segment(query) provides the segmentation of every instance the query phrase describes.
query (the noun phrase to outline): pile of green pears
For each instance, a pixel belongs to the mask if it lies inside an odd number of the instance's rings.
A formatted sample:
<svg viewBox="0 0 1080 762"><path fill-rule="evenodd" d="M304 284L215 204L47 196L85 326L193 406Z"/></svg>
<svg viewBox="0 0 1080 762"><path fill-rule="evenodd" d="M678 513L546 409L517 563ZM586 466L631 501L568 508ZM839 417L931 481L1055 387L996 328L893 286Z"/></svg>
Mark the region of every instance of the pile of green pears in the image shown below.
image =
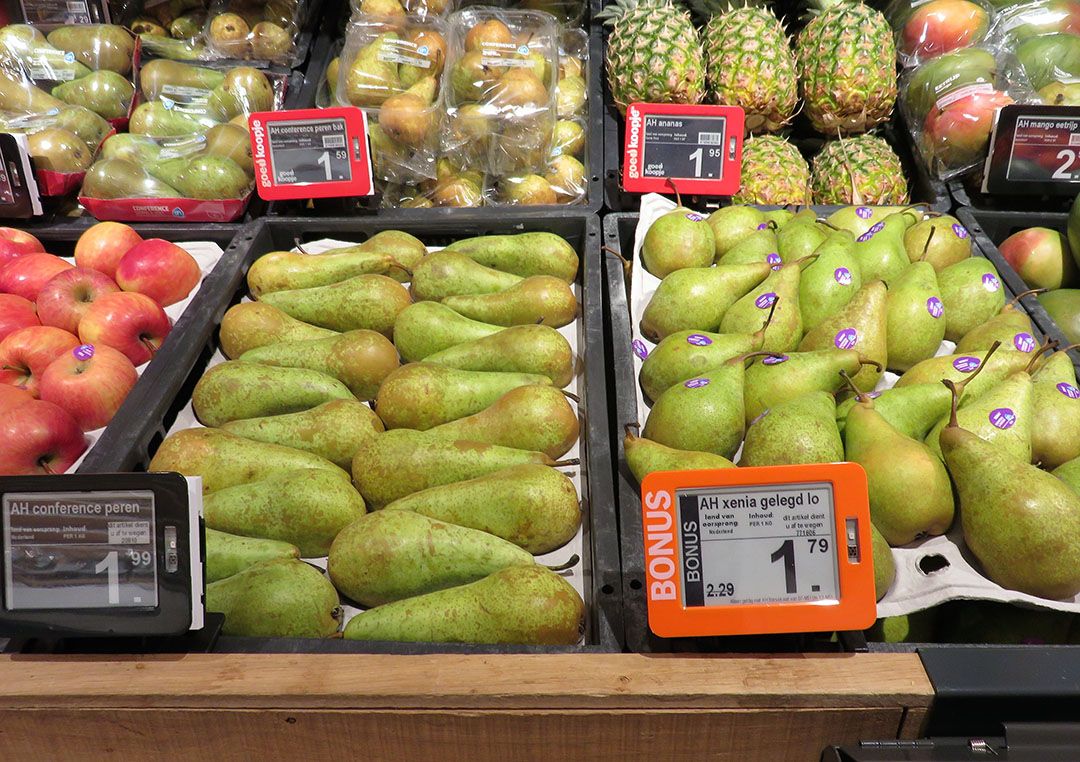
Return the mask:
<svg viewBox="0 0 1080 762"><path fill-rule="evenodd" d="M232 306L220 322L219 343L226 360L211 366L194 387L191 407L204 428L183 429L165 438L149 468L202 477L207 538L207 609L225 613L224 633L245 636L327 637L338 633L344 603L367 609L347 621L343 637L362 640L539 644L575 644L584 630L584 604L577 591L557 571L577 564L575 555L562 567L542 567L534 558L566 546L580 531L581 513L576 484L562 469L578 460L559 461L579 443L579 417L573 393L563 391L576 377L575 353L559 328L571 330L577 317L578 254L566 240L546 232L461 239L434 253L409 233L387 229L356 245L316 254L274 251L255 259L246 275L250 299ZM327 576L299 559L326 557Z"/></svg>
<svg viewBox="0 0 1080 762"><path fill-rule="evenodd" d="M744 206L725 207L706 217L681 206L655 220L643 238L639 261L659 282L642 314L640 333L656 345L637 340L633 348L641 360L640 387L651 406L640 435L628 429L624 445L627 465L638 481L651 471L731 467L756 466L845 461L857 462L867 471L880 599L892 583L894 563L888 548L943 534L959 520L964 540L989 578L1004 587L1044 598L1069 599L1080 593L1080 391L1072 361L1063 347L1039 346L1029 317L1013 303L1006 304L1004 289L990 261L973 255L967 231L951 216L927 214L915 208L846 207L818 220L814 211L766 211Z"/></svg>

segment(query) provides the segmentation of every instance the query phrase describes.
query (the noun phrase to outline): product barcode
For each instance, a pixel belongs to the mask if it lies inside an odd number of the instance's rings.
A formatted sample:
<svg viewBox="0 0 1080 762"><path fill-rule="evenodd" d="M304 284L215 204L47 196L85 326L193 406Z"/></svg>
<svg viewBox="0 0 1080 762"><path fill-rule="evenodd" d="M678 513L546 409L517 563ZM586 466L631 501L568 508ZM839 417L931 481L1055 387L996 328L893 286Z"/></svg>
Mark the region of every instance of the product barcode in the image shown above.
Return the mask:
<svg viewBox="0 0 1080 762"><path fill-rule="evenodd" d="M67 12L74 13L87 13L87 5L83 2L66 2Z"/></svg>
<svg viewBox="0 0 1080 762"><path fill-rule="evenodd" d="M323 138L323 147L327 149L336 148L344 148L346 144L345 141L345 137L341 135L325 135Z"/></svg>
<svg viewBox="0 0 1080 762"><path fill-rule="evenodd" d="M698 135L698 145L721 145L723 141L723 132L700 132Z"/></svg>

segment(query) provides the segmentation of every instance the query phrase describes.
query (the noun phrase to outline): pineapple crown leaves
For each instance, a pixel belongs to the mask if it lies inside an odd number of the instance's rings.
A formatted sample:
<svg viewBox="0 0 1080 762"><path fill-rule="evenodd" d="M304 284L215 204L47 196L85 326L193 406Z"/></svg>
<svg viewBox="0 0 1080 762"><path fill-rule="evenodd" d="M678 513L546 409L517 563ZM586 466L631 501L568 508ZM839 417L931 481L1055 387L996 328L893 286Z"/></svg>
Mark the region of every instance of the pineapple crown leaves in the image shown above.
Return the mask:
<svg viewBox="0 0 1080 762"><path fill-rule="evenodd" d="M768 0L689 0L690 7L697 16L706 21L714 16L745 8L757 8L768 9Z"/></svg>
<svg viewBox="0 0 1080 762"><path fill-rule="evenodd" d="M594 16L608 26L612 26L625 16L639 8L663 8L677 6L672 0L614 0L612 4L605 5L601 11Z"/></svg>

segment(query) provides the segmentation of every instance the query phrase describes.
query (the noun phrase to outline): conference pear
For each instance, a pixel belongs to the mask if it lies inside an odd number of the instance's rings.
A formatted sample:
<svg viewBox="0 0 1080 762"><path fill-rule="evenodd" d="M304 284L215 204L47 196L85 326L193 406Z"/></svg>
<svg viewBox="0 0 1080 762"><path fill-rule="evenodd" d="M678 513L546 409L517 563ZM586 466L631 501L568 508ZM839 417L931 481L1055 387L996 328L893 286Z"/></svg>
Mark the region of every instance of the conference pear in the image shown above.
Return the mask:
<svg viewBox="0 0 1080 762"><path fill-rule="evenodd" d="M826 319L804 336L797 346L800 352L835 348L842 349L854 349L867 361L854 377L855 387L866 392L874 388L880 379L887 360L887 321L886 302L887 292L884 282L876 280L864 284L846 306Z"/></svg>
<svg viewBox="0 0 1080 762"><path fill-rule="evenodd" d="M769 408L784 402L796 399L814 391L835 392L845 384L841 371L856 377L864 365L874 365L855 350L830 348L805 352L779 354L766 357L752 363L746 370L745 414L747 425Z"/></svg>
<svg viewBox="0 0 1080 762"><path fill-rule="evenodd" d="M53 108L59 110L65 108L69 105L65 101L53 96L12 74L0 73L0 106L6 111L36 113L46 113Z"/></svg>
<svg viewBox="0 0 1080 762"><path fill-rule="evenodd" d="M86 173L80 194L95 199L153 198L157 199L182 197L180 191L157 179L137 164L119 159L108 159L95 162Z"/></svg>
<svg viewBox="0 0 1080 762"><path fill-rule="evenodd" d="M479 264L464 254L445 249L427 255L418 263L412 273L411 290L413 296L417 301L426 300L440 301L449 296L463 294L491 294L501 292L522 281L522 277Z"/></svg>
<svg viewBox="0 0 1080 762"><path fill-rule="evenodd" d="M413 302L407 291L400 283L386 276L369 274L356 276L330 285L274 292L262 295L260 301L275 307L297 319L320 327L341 331L360 329L375 330L391 338L397 316Z"/></svg>
<svg viewBox="0 0 1080 762"><path fill-rule="evenodd" d="M878 223L895 214L907 211L910 207L896 206L860 206L853 205L844 207L832 213L826 218L825 222L834 228L849 231L855 237L863 235Z"/></svg>
<svg viewBox="0 0 1080 762"><path fill-rule="evenodd" d="M1046 310L1068 340L1074 343L1080 342L1080 289L1057 289L1038 296L1038 301Z"/></svg>
<svg viewBox="0 0 1080 762"><path fill-rule="evenodd" d="M230 534L206 527L205 534L205 582L210 583L232 576L247 568L262 562L277 559L292 559L299 558L299 549L289 543Z"/></svg>
<svg viewBox="0 0 1080 762"><path fill-rule="evenodd" d="M395 32L387 32L378 36L358 51L356 56L346 70L344 79L339 79L339 96L347 104L370 108L379 106L393 94L402 90L400 83L397 63L393 62L393 47L400 38Z"/></svg>
<svg viewBox="0 0 1080 762"><path fill-rule="evenodd" d="M1059 479L1080 496L1080 458L1076 458L1061 465L1053 471L1053 475Z"/></svg>
<svg viewBox="0 0 1080 762"><path fill-rule="evenodd" d="M206 610L225 614L222 634L249 637L326 638L337 633L342 613L337 592L319 570L299 560L273 560L252 566L230 577L207 585L205 597Z"/></svg>
<svg viewBox="0 0 1080 762"><path fill-rule="evenodd" d="M946 329L945 312L934 268L927 261L919 261L909 265L893 280L886 297L886 338L888 369L901 373L923 360L933 357L941 345Z"/></svg>
<svg viewBox="0 0 1080 762"><path fill-rule="evenodd" d="M639 378L642 389L648 399L655 400L666 390L679 382L708 372L733 357L760 350L764 336L764 328L754 334L729 333L723 334L692 331L682 331L666 336L643 360Z"/></svg>
<svg viewBox="0 0 1080 762"><path fill-rule="evenodd" d="M135 45L133 36L122 26L111 24L75 24L58 27L49 32L47 39L52 46L73 53L78 61L92 70L107 70L126 77L132 70L132 61Z"/></svg>
<svg viewBox="0 0 1080 762"><path fill-rule="evenodd" d="M890 283L910 264L904 245L905 232L917 220L913 212L901 212L887 217L880 222L876 223L856 239L852 252L859 265L861 276L865 282L880 280Z"/></svg>
<svg viewBox="0 0 1080 762"><path fill-rule="evenodd" d="M783 225L776 231L777 253L784 262L795 261L811 255L831 236L831 232L823 226L818 224L812 212L805 217L794 219ZM848 241L853 241L853 237L845 231L840 231Z"/></svg>
<svg viewBox="0 0 1080 762"><path fill-rule="evenodd" d="M800 274L803 261L784 264L769 274L764 281L740 298L723 314L719 329L720 333L752 333L760 327L766 315L772 315L765 331L762 349L773 352L782 352L795 349L803 335L803 330L798 298Z"/></svg>
<svg viewBox="0 0 1080 762"><path fill-rule="evenodd" d="M219 342L226 357L236 359L250 350L283 342L311 341L337 337L336 332L305 323L290 316L281 310L261 302L244 302L230 307L222 318L219 330Z"/></svg>
<svg viewBox="0 0 1080 762"><path fill-rule="evenodd" d="M466 370L479 371L512 372L545 375L550 379L553 385L561 388L567 386L573 378L575 365L573 351L566 339L555 329L544 325L513 326L486 336L459 344L426 356L424 362Z"/></svg>
<svg viewBox="0 0 1080 762"><path fill-rule="evenodd" d="M1067 351L1056 351L1033 373L1033 419L1031 428L1032 461L1047 470L1053 470L1069 461L1080 458L1080 389L1072 361Z"/></svg>
<svg viewBox="0 0 1080 762"><path fill-rule="evenodd" d="M728 250L725 255L717 260L717 264L728 265L765 262L774 267L780 265L784 261L779 253L779 247L775 224L766 223L765 227L755 231Z"/></svg>
<svg viewBox="0 0 1080 762"><path fill-rule="evenodd" d="M209 369L197 383L192 393L192 403L195 414L204 425L216 427L231 421L305 411L332 400L356 400L340 381L325 374L305 369L273 366L237 361L226 361Z"/></svg>
<svg viewBox="0 0 1080 762"><path fill-rule="evenodd" d="M706 221L706 217L682 206L657 218L647 230L641 249L641 261L646 270L659 278L663 278L670 273L686 267L705 267L712 264L715 253L715 242L712 230Z"/></svg>
<svg viewBox="0 0 1080 762"><path fill-rule="evenodd" d="M624 443L624 453L627 466L635 478L640 484L649 473L660 471L702 470L720 468L734 468L735 464L728 459L711 452L691 451L673 448L634 434L629 424L626 428Z"/></svg>
<svg viewBox="0 0 1080 762"><path fill-rule="evenodd" d="M763 282L772 273L770 265L763 263L684 269L671 273L658 285L642 315L641 330L646 337L658 342L670 334L685 330L716 332L727 310L751 290Z"/></svg>
<svg viewBox="0 0 1080 762"><path fill-rule="evenodd" d="M937 356L921 362L911 368L898 379L895 388L901 388L915 384L930 383L938 383L946 379L956 382L960 382L971 376L970 383L964 389L965 396L977 397L1011 373L1025 368L1031 360L1030 354L1007 349L996 351L990 350L983 352L974 352L970 354ZM985 367L976 376L974 372L985 364Z"/></svg>
<svg viewBox="0 0 1080 762"><path fill-rule="evenodd" d="M163 101L148 101L139 104L132 112L129 122L129 129L132 134L157 138L176 137L201 134L213 124L212 120L180 112L166 107Z"/></svg>
<svg viewBox="0 0 1080 762"><path fill-rule="evenodd" d="M318 255L279 251L269 253L260 257L253 262L247 274L247 281L250 292L256 298L268 293L330 285L361 275L372 274L387 275L395 265L395 260L389 255L367 250L358 250L345 253L330 252Z"/></svg>
<svg viewBox="0 0 1080 762"><path fill-rule="evenodd" d="M225 74L218 70L179 62L163 58L151 60L142 65L139 74L140 90L145 101L153 101L177 91L184 92L190 89L196 92L201 91L207 95L224 81Z"/></svg>
<svg viewBox="0 0 1080 762"><path fill-rule="evenodd" d="M904 245L909 259L913 262L921 260L930 263L937 272L972 257L972 244L969 233L957 219L949 215L940 215L921 220L907 230L904 236Z"/></svg>
<svg viewBox="0 0 1080 762"><path fill-rule="evenodd" d="M895 580L895 564L890 547L879 531L871 523L872 539L872 557L874 568L874 576L876 600L880 601L885 596Z"/></svg>
<svg viewBox="0 0 1080 762"><path fill-rule="evenodd" d="M750 206L734 205L718 209L709 215L707 222L713 231L715 247L715 259L719 260L734 246L767 223L766 217L763 211Z"/></svg>
<svg viewBox="0 0 1080 762"><path fill-rule="evenodd" d="M482 265L524 277L535 275L549 275L560 278L569 283L576 279L580 260L575 249L563 237L547 232L529 232L512 235L495 235L461 239L447 246L446 250L462 253Z"/></svg>
<svg viewBox="0 0 1080 762"><path fill-rule="evenodd" d="M836 405L831 393L816 391L780 403L765 410L748 426L739 466L758 466L840 462L844 460L844 447L835 421Z"/></svg>
<svg viewBox="0 0 1080 762"><path fill-rule="evenodd" d="M853 254L854 238L846 231L836 231L829 235L824 242L813 251L815 258L800 275L799 292L799 303L804 332L811 330L827 318L847 305L862 286L863 282L860 267Z"/></svg>
<svg viewBox="0 0 1080 762"><path fill-rule="evenodd" d="M570 324L577 316L577 299L567 282L552 276L531 276L498 293L466 294L446 297L441 302L468 318L502 326L542 324L557 328Z"/></svg>
<svg viewBox="0 0 1080 762"><path fill-rule="evenodd" d="M1005 305L1004 290L993 264L983 257L971 257L940 270L938 274L938 281L945 312L946 328L945 339L956 342L977 326L993 318Z"/></svg>
<svg viewBox="0 0 1080 762"><path fill-rule="evenodd" d="M120 119L126 117L134 94L134 86L122 75L112 71L99 70L79 79L62 83L52 89L52 95L68 104L85 107L106 119Z"/></svg>
<svg viewBox="0 0 1080 762"><path fill-rule="evenodd" d="M431 355L467 342L475 341L503 331L503 327L492 325L464 317L445 305L434 302L417 302L407 307L399 313L394 328L394 344L403 359L413 362L420 361Z"/></svg>
<svg viewBox="0 0 1080 762"><path fill-rule="evenodd" d="M1000 341L1003 346L1010 347L1020 352L1033 352L1037 346L1031 321L1027 314L1018 308L1018 301L1023 294L1011 301L996 315L967 332L956 345L955 352L962 354L987 349L996 341Z"/></svg>

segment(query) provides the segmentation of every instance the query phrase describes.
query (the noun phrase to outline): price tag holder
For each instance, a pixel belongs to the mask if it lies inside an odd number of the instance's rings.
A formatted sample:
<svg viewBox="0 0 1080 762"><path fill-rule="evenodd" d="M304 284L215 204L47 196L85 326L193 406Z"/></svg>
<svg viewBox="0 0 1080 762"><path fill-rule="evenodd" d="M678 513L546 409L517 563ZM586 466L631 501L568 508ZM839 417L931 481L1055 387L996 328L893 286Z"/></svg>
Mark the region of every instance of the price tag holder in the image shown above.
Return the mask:
<svg viewBox="0 0 1080 762"><path fill-rule="evenodd" d="M2 550L0 597L0 636L134 636L179 635L203 626L203 569L200 532L201 482L170 473L134 473L6 477L0 480L0 546Z"/></svg>
<svg viewBox="0 0 1080 762"><path fill-rule="evenodd" d="M701 105L634 103L627 108L625 124L623 187L628 192L653 192L670 193L674 189L687 195L731 196L739 190L743 138L744 112L740 107Z"/></svg>
<svg viewBox="0 0 1080 762"><path fill-rule="evenodd" d="M651 630L660 637L711 636L866 629L875 622L876 608L866 474L859 465L851 463L826 464L651 473L643 480L642 491L648 617Z"/></svg>
<svg viewBox="0 0 1080 762"><path fill-rule="evenodd" d="M324 109L305 109L276 112L260 112L249 115L249 126L258 195L265 200L276 200L365 196L373 193L373 186L365 116L361 109L353 107L336 107Z"/></svg>
<svg viewBox="0 0 1080 762"><path fill-rule="evenodd" d="M984 193L1011 195L1056 195L1075 196L1080 188L1080 106L1010 105L1000 110L991 138L990 149L985 168L982 189Z"/></svg>

